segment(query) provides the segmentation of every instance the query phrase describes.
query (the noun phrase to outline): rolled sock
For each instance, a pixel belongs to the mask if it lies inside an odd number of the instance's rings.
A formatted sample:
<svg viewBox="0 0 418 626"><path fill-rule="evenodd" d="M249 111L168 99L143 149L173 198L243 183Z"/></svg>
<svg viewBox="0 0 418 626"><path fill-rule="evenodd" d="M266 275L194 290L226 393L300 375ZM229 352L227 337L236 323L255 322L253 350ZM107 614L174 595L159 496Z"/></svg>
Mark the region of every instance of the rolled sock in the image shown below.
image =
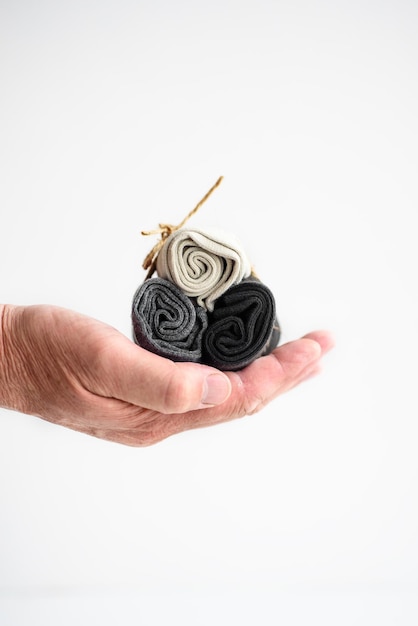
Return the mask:
<svg viewBox="0 0 418 626"><path fill-rule="evenodd" d="M220 231L214 230L199 230L181 229L174 232L168 237L157 258L156 267L158 275L176 284L186 295L197 299L197 304L205 308L209 311L213 310L214 302L233 285L250 275L251 271L251 265L245 253L235 238Z"/></svg>
<svg viewBox="0 0 418 626"><path fill-rule="evenodd" d="M152 278L145 281L137 290L134 296L132 306L132 319L134 339L138 345L152 352L175 361L181 361L200 362L202 355L202 336L207 327L207 312L187 296L174 284L162 278Z"/></svg>
<svg viewBox="0 0 418 626"><path fill-rule="evenodd" d="M258 280L251 278L233 286L216 301L212 312L208 314L208 327L203 336L203 362L221 370L230 371L238 370L248 365L256 359L271 352L278 344L280 337L280 328L276 316L276 309L274 297L270 289Z"/></svg>

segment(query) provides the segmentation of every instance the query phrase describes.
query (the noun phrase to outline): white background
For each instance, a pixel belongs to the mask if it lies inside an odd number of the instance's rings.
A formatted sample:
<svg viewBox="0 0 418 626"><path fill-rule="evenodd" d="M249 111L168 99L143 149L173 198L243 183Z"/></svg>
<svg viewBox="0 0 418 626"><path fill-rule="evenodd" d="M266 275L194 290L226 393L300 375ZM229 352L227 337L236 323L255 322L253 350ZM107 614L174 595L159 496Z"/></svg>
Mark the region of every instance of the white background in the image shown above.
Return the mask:
<svg viewBox="0 0 418 626"><path fill-rule="evenodd" d="M130 337L130 301L143 276L142 259L155 240L145 240L139 233L162 221L179 222L221 174L225 180L189 226L220 226L240 238L259 274L275 294L285 342L316 328L328 328L336 334L337 348L325 358L323 374L277 400L258 415L221 426L185 433L143 450L100 441L24 415L2 410L0 428L0 625L5 626L111 624L414 625L418 622L417 393L417 328L418 4L412 0L230 0L203 2L180 0L76 0L70 2L3 0L0 4L0 301L23 304L47 302L71 308L103 320Z"/></svg>

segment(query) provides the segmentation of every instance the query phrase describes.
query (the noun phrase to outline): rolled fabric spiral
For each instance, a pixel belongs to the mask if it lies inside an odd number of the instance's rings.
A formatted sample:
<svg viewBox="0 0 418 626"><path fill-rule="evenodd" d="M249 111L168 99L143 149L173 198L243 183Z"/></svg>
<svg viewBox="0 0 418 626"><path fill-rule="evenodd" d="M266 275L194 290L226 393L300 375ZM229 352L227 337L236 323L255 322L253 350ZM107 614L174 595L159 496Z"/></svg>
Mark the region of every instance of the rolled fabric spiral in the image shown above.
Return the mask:
<svg viewBox="0 0 418 626"><path fill-rule="evenodd" d="M132 319L134 340L140 346L156 354L175 361L181 361L200 362L202 355L202 336L207 327L207 312L187 296L174 284L164 279L156 277L147 280L139 286L133 298L132 307Z"/></svg>
<svg viewBox="0 0 418 626"><path fill-rule="evenodd" d="M179 229L169 235L159 253L156 262L157 275L174 283L188 296L196 298L198 305L212 311L216 300L231 287L250 275L251 271L251 265L245 253L235 238L220 231L212 230L202 230Z"/></svg>
<svg viewBox="0 0 418 626"><path fill-rule="evenodd" d="M276 315L275 300L272 293L268 287L254 277L233 286L216 301L212 312L208 314L208 327L203 336L203 362L224 371L233 371L241 369L249 364L259 357L270 353L278 344L280 337L280 328Z"/></svg>

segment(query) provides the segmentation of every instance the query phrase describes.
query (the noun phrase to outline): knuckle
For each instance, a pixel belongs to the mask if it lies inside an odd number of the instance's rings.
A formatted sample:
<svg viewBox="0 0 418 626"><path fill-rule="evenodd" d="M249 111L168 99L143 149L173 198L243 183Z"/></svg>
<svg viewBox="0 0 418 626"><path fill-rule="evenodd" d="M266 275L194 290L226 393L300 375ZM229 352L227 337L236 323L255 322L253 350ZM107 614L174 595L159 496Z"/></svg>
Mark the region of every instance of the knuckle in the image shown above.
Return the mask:
<svg viewBox="0 0 418 626"><path fill-rule="evenodd" d="M186 373L183 375L174 368L166 384L164 396L162 400L162 412L167 413L182 413L188 410L191 406L191 402L196 396L196 390L191 379L187 375Z"/></svg>

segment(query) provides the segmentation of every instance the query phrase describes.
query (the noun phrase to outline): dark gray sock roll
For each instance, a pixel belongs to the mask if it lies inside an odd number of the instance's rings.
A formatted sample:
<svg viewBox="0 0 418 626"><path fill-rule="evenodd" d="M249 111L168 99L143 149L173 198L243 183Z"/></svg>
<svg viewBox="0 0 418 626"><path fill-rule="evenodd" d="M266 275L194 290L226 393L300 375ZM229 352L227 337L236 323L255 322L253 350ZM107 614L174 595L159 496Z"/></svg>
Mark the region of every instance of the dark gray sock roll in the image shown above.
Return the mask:
<svg viewBox="0 0 418 626"><path fill-rule="evenodd" d="M134 339L138 345L152 352L175 361L183 361L200 362L202 355L202 336L207 327L207 316L206 311L187 296L174 284L162 278L152 278L145 281L137 290L134 296L132 306L132 319Z"/></svg>
<svg viewBox="0 0 418 626"><path fill-rule="evenodd" d="M259 357L269 353L277 346L280 338L280 329L276 316L275 300L269 288L255 278L249 278L232 287L215 302L213 312L208 314L208 327L203 336L203 362L221 370L230 371L241 369Z"/></svg>

